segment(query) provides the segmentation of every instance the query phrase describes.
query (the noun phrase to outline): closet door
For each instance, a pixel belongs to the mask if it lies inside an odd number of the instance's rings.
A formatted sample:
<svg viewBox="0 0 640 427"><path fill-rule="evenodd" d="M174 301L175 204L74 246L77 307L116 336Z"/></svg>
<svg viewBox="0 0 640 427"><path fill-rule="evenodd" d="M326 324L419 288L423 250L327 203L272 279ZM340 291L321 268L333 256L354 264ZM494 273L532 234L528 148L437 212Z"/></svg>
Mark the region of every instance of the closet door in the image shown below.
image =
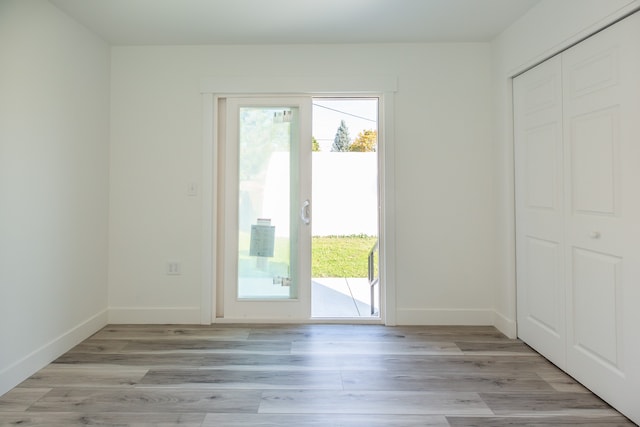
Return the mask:
<svg viewBox="0 0 640 427"><path fill-rule="evenodd" d="M640 15L636 14L586 40L563 54L563 76L566 214L566 229L567 317L567 370L574 377L636 421L640 417L640 239Z"/></svg>
<svg viewBox="0 0 640 427"><path fill-rule="evenodd" d="M517 296L518 336L558 366L565 367L566 334L565 330L564 239L563 169L561 59L557 56L514 79L515 182L516 188Z"/></svg>

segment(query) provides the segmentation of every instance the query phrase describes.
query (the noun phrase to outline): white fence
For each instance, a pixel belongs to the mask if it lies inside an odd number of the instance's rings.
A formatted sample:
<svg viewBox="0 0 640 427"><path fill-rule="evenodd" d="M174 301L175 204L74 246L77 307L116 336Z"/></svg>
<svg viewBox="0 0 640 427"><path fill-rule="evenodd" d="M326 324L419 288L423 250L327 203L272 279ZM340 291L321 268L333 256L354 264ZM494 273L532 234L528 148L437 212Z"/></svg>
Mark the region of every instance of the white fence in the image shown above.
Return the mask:
<svg viewBox="0 0 640 427"><path fill-rule="evenodd" d="M314 152L312 176L313 181L312 208L312 234L316 236L361 234L378 236L378 183L377 153L336 152ZM262 217L270 218L275 226L277 235L288 235L288 227L284 225L289 223L288 202L289 193L288 180L288 156L285 152L272 156L263 190Z"/></svg>
<svg viewBox="0 0 640 427"><path fill-rule="evenodd" d="M378 196L377 153L337 152L313 152L313 163L312 234L316 236L363 234L377 236L378 232Z"/></svg>

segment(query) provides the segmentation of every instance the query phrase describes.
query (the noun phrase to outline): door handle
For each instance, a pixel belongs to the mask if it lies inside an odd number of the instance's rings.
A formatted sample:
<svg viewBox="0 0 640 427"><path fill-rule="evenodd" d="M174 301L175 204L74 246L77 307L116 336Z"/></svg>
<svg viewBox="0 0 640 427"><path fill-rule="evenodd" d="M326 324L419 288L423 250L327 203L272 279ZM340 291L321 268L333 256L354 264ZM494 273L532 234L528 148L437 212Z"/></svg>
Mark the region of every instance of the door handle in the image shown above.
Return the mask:
<svg viewBox="0 0 640 427"><path fill-rule="evenodd" d="M309 225L310 223L310 214L309 210L310 202L309 200L305 200L302 205L300 213L301 218L304 223L304 224Z"/></svg>

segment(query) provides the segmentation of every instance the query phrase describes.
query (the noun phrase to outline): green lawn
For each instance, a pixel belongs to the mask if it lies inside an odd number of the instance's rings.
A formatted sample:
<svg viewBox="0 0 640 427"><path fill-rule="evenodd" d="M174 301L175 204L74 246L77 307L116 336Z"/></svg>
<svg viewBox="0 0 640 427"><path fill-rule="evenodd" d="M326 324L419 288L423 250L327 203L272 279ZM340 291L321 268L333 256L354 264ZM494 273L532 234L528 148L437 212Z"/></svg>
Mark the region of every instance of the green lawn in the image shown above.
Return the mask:
<svg viewBox="0 0 640 427"><path fill-rule="evenodd" d="M358 235L351 236L318 236L312 237L312 277L318 278L327 277L366 278L368 274L368 254L378 238L372 236ZM268 258L268 263L265 269L256 268L256 257L249 256L249 243L250 237L249 233L239 233L239 265L245 277L265 277L280 276L289 277L289 240L285 238L276 238L274 257ZM376 250L375 265L377 274L378 260Z"/></svg>
<svg viewBox="0 0 640 427"><path fill-rule="evenodd" d="M368 263L367 261L369 252L377 240L377 237L356 235L357 236L330 236L322 237L318 236L312 237L312 277L367 277L368 273Z"/></svg>

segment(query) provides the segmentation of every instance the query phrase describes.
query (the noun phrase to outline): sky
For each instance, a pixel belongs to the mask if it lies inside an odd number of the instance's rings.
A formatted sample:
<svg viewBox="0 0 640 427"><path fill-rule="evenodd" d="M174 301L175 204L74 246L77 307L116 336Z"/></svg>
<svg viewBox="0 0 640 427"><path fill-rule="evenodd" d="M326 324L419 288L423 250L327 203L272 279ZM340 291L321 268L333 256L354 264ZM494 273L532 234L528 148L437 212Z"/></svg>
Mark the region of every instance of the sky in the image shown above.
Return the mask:
<svg viewBox="0 0 640 427"><path fill-rule="evenodd" d="M378 98L313 98L313 113L312 134L319 142L321 151L326 152L330 151L337 130L340 125L341 120L345 120L352 141L357 137L359 132L370 129L377 130L378 102Z"/></svg>

